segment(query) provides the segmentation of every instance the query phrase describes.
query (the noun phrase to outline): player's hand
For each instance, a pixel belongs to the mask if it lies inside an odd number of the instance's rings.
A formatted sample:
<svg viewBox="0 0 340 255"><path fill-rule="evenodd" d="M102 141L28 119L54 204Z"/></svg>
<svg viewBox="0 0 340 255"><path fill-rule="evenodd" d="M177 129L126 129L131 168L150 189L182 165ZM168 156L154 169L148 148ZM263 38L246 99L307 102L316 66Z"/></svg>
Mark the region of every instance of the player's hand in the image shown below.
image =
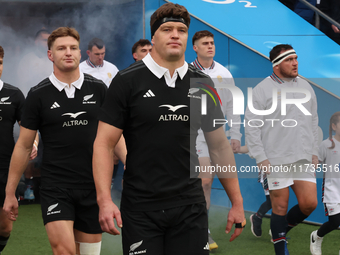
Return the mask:
<svg viewBox="0 0 340 255"><path fill-rule="evenodd" d="M314 169L317 169L318 163L319 163L318 156L314 155L312 155L312 164L314 165Z"/></svg>
<svg viewBox="0 0 340 255"><path fill-rule="evenodd" d="M9 220L13 221L17 221L16 220L18 216L18 201L15 195L11 196L7 195L4 202L3 209L5 212Z"/></svg>
<svg viewBox="0 0 340 255"><path fill-rule="evenodd" d="M233 205L228 214L228 218L227 222L226 231L227 234L231 231L233 224L245 222L245 218L244 211L242 203L240 205L236 206ZM234 233L231 235L230 242L237 238L242 232L243 230L243 228L235 228Z"/></svg>
<svg viewBox="0 0 340 255"><path fill-rule="evenodd" d="M115 226L114 221L115 218L117 224L119 228L122 228L122 223L121 214L117 206L111 201L108 201L99 206L99 222L103 231L113 235L119 235L120 233Z"/></svg>
<svg viewBox="0 0 340 255"><path fill-rule="evenodd" d="M258 168L264 173L268 175L270 174L270 163L268 159L265 160L257 164Z"/></svg>
<svg viewBox="0 0 340 255"><path fill-rule="evenodd" d="M231 146L234 154L235 153L239 153L240 152L241 144L240 146L240 141L235 139L231 139Z"/></svg>
<svg viewBox="0 0 340 255"><path fill-rule="evenodd" d="M37 157L38 153L38 150L36 146L34 145L32 148L32 150L30 156L30 160L32 160Z"/></svg>
<svg viewBox="0 0 340 255"><path fill-rule="evenodd" d="M336 33L340 33L339 27L338 29L335 25L331 24L333 25L331 26L334 32Z"/></svg>

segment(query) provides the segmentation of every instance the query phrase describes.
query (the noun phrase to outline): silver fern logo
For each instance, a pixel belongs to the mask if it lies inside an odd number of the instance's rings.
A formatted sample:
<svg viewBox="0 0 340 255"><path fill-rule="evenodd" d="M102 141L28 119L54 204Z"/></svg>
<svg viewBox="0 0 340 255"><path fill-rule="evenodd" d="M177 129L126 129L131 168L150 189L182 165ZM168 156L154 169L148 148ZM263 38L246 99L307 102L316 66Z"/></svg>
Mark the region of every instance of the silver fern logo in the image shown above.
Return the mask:
<svg viewBox="0 0 340 255"><path fill-rule="evenodd" d="M96 104L96 101L89 101L92 97L93 99L94 94L89 94L91 95L87 95L83 97L83 104Z"/></svg>
<svg viewBox="0 0 340 255"><path fill-rule="evenodd" d="M58 203L57 203L55 204L54 204L50 206L49 206L47 211L50 212L51 211L58 206Z"/></svg>
<svg viewBox="0 0 340 255"><path fill-rule="evenodd" d="M10 98L11 97L3 97L5 98L1 98L1 102L4 102Z"/></svg>
<svg viewBox="0 0 340 255"><path fill-rule="evenodd" d="M0 99L0 104L11 104L11 102L5 102L11 97L7 96L9 97L4 97Z"/></svg>
<svg viewBox="0 0 340 255"><path fill-rule="evenodd" d="M142 245L143 241L142 239L142 241L135 243L130 246L130 252L132 252L136 250L136 249Z"/></svg>
<svg viewBox="0 0 340 255"><path fill-rule="evenodd" d="M92 94L90 95L84 96L84 101L88 101L89 99L93 97L94 94Z"/></svg>
<svg viewBox="0 0 340 255"><path fill-rule="evenodd" d="M55 203L57 204L50 205L47 210L47 215L51 215L61 213L61 210L55 211L51 211L53 210L57 207L59 203Z"/></svg>

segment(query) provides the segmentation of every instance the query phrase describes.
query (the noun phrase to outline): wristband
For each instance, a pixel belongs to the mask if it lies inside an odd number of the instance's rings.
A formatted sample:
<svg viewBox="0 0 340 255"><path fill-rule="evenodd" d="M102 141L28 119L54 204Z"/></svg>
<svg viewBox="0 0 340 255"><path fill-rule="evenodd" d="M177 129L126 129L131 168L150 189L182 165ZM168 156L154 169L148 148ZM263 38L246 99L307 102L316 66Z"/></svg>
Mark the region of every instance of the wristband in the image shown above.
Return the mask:
<svg viewBox="0 0 340 255"><path fill-rule="evenodd" d="M241 223L235 223L235 228L244 228L246 225L246 219Z"/></svg>

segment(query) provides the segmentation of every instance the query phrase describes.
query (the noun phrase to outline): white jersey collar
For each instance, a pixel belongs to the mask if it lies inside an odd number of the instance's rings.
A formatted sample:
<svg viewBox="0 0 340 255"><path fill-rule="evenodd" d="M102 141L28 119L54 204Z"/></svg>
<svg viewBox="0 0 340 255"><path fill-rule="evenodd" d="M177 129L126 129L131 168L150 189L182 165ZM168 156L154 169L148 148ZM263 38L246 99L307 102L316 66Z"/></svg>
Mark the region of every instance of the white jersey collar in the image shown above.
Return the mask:
<svg viewBox="0 0 340 255"><path fill-rule="evenodd" d="M3 83L4 84L2 80L0 80L0 91L1 91L3 87Z"/></svg>
<svg viewBox="0 0 340 255"><path fill-rule="evenodd" d="M184 79L183 78L187 72L188 68L188 63L184 60L184 65L176 69L173 75L173 77L170 77L170 73L168 69L157 64L154 60L149 53L142 59L142 60L150 71L157 77L160 79L164 76L166 83L169 87L175 87L175 82L178 76L182 79Z"/></svg>
<svg viewBox="0 0 340 255"><path fill-rule="evenodd" d="M70 86L66 83L59 81L53 73L49 76L49 79L54 86L60 91L61 91L64 89L66 94L68 98L74 98L75 90L76 88L80 90L82 86L84 79L84 75L80 70L80 75L79 79L71 83L71 86Z"/></svg>

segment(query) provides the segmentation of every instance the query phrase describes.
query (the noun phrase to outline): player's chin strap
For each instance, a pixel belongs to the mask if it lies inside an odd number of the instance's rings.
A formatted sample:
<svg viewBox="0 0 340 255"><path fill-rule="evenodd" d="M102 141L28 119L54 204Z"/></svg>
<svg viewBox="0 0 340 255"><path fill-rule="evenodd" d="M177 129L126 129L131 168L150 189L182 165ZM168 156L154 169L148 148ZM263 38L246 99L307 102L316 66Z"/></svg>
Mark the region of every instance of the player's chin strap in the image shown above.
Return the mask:
<svg viewBox="0 0 340 255"><path fill-rule="evenodd" d="M278 56L272 61L273 66L274 68L277 64L278 65L288 57L292 55L296 55L296 53L294 49L293 49L286 51L282 53Z"/></svg>
<svg viewBox="0 0 340 255"><path fill-rule="evenodd" d="M235 228L245 228L246 224L246 219L243 219L245 220L241 223L235 223Z"/></svg>
<svg viewBox="0 0 340 255"><path fill-rule="evenodd" d="M101 247L101 240L100 242L94 243L77 242L75 243L79 244L79 250L80 254L75 254L78 255L100 255Z"/></svg>

